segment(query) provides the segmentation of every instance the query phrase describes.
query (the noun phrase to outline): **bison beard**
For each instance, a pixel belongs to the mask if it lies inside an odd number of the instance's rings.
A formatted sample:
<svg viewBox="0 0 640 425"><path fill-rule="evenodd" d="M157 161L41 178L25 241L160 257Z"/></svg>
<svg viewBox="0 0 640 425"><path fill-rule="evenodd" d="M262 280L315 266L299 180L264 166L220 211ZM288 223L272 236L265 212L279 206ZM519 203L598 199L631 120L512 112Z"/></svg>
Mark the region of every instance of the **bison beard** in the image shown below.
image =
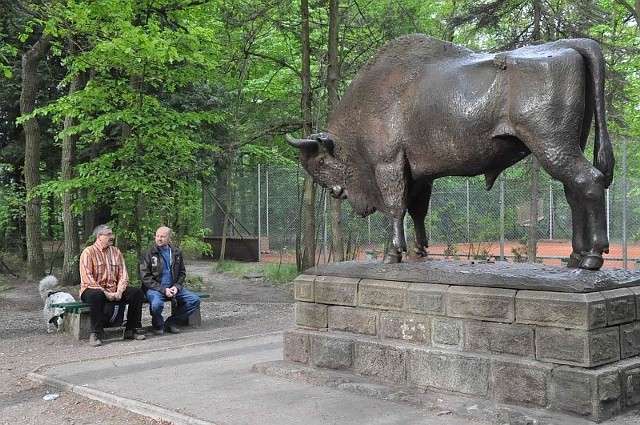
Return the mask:
<svg viewBox="0 0 640 425"><path fill-rule="evenodd" d="M533 153L550 176L563 183L573 220L572 251L568 266L596 270L603 266L602 254L608 252L604 191L613 179L614 158L606 124L604 102L604 61L597 42L587 39L570 39L494 54L475 53L465 48L422 35L410 35L391 41L361 69L328 120L326 132L300 139L288 138L289 143L299 148L302 164L317 182L327 188L337 187L346 192L354 210L363 217L379 209L390 221L393 232L389 249L383 262L400 262L406 249L403 221L407 211L414 221L416 252L426 256L428 243L424 224L434 179L445 176L472 176L484 174L489 188L503 170ZM596 123L593 167L583 153L594 116ZM337 169L348 170L343 174L330 172Z"/></svg>

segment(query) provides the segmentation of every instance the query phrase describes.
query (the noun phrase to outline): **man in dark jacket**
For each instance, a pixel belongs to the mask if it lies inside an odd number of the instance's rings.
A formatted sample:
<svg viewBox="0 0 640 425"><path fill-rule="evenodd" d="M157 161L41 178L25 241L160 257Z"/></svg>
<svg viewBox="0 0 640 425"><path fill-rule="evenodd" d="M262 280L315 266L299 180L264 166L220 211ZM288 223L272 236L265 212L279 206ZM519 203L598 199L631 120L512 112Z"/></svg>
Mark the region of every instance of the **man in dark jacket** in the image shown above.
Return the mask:
<svg viewBox="0 0 640 425"><path fill-rule="evenodd" d="M182 286L186 276L186 271L181 251L170 245L172 233L170 228L162 225L155 234L155 246L145 251L142 255L140 263L140 275L150 307L150 312L154 334L161 335L165 330L172 333L180 333L179 324L183 323L198 307L201 299L196 295ZM168 299L177 305L165 322L162 315L164 304Z"/></svg>

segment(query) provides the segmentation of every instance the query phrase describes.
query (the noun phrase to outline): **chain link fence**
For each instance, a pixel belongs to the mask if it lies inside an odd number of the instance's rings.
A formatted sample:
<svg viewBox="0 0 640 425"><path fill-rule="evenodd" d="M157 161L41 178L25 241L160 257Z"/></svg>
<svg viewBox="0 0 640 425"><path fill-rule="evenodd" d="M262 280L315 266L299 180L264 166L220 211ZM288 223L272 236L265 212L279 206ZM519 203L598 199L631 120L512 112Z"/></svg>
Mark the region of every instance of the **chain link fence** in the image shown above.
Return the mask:
<svg viewBox="0 0 640 425"><path fill-rule="evenodd" d="M429 255L434 257L486 259L491 257L511 261L526 261L526 246L530 233L531 177L529 165L526 161L504 172L490 191L486 190L483 176L471 178L453 177L436 180L426 223L430 243ZM238 170L233 180L233 196L229 197L225 185L205 187L203 195L204 226L210 230L213 237L221 237L227 209L229 221L226 233L230 240L252 241L257 251L253 260L295 262L296 237L301 233L301 201L304 170L296 165L284 166L257 166ZM608 224L611 250L605 257L605 267L634 268L640 259L640 224L636 212L640 210L640 198L627 189L638 186L638 179L629 179L625 173L618 173L615 181L606 194ZM571 252L571 213L561 184L542 171L539 175L536 230L537 240L536 261L561 266ZM343 202L343 233L347 259L381 257L387 245L390 234L390 226L386 217L377 212L365 218L355 215L347 202ZM317 262L332 261L331 226L328 192L317 186L316 198ZM412 219L407 216L405 226L408 247L412 246L414 235ZM226 208L226 199L234 199L231 208Z"/></svg>

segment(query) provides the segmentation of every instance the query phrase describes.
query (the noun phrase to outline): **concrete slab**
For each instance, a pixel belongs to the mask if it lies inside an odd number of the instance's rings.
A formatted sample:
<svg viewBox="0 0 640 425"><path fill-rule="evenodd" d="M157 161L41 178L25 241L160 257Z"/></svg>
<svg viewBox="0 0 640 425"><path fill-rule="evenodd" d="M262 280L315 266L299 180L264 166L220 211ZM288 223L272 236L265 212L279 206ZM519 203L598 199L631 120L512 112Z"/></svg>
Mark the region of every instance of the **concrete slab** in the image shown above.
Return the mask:
<svg viewBox="0 0 640 425"><path fill-rule="evenodd" d="M28 375L31 379L81 394L108 404L115 405L147 416L180 424L301 424L453 424L461 425L484 423L476 420L453 416L444 408L439 412L421 406L382 400L368 395L291 379L252 372L253 365L283 360L282 333L278 333L231 340L220 340L186 345L178 348L134 352L129 354L92 360L44 365Z"/></svg>

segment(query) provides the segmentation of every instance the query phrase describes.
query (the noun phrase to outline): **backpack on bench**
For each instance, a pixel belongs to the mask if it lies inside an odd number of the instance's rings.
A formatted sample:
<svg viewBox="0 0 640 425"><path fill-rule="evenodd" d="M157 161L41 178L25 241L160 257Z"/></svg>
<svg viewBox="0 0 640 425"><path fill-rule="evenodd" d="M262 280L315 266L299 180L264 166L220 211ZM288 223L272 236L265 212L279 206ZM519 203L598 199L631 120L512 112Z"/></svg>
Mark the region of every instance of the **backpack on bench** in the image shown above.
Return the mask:
<svg viewBox="0 0 640 425"><path fill-rule="evenodd" d="M104 327L118 327L126 325L126 315L128 308L128 304L123 305L111 303L106 303L104 309Z"/></svg>

